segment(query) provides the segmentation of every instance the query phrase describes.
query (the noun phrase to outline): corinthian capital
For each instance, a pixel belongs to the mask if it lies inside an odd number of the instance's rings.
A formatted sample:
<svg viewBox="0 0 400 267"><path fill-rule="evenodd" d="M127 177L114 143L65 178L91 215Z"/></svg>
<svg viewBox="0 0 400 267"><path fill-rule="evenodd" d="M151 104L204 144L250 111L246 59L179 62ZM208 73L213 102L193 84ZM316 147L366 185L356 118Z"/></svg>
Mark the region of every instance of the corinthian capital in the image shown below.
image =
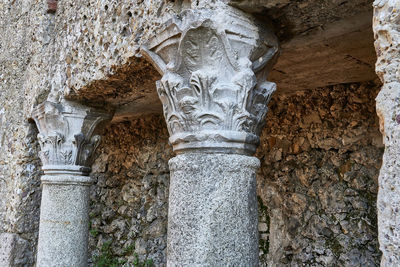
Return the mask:
<svg viewBox="0 0 400 267"><path fill-rule="evenodd" d="M99 131L102 125L111 119L111 115L105 112L67 101L60 103L56 103L47 101L35 108L32 115L39 130L38 138L41 148L40 156L45 174L71 174L86 175L90 172L93 155L100 141Z"/></svg>
<svg viewBox="0 0 400 267"><path fill-rule="evenodd" d="M266 77L275 60L278 53L278 42L273 33L266 27L258 27L255 21L244 13L229 7L222 7L214 9L187 10L170 20L165 25L147 45L142 47L142 53L157 69L163 75L161 80L157 82L157 90L163 105L164 114L170 135L170 140L176 153L189 150L209 150L213 152L220 152L253 154L259 142L259 134L262 128L269 100L276 87L274 83L266 81Z"/></svg>

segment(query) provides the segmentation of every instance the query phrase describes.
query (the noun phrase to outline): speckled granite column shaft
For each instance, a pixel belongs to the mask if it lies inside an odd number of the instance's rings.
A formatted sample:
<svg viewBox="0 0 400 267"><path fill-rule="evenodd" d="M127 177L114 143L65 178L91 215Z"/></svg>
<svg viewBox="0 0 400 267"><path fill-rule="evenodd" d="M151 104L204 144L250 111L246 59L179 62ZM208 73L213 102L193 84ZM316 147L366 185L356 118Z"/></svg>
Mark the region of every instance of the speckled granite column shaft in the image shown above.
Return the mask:
<svg viewBox="0 0 400 267"><path fill-rule="evenodd" d="M267 81L268 74L277 59L279 48L278 40L271 29L253 17L220 1L214 8L189 9L172 18L158 29L157 34L141 47L141 53L158 70L162 77L156 84L170 136L169 140L177 156L170 160L171 180L169 201L167 266L258 266L258 248L256 182L255 173L259 165L259 159L249 156L254 154L259 143L259 136L264 124L269 102L276 87L274 83Z"/></svg>
<svg viewBox="0 0 400 267"><path fill-rule="evenodd" d="M39 130L38 139L41 149L39 156L43 164L42 169L45 175L41 179L43 185L39 231L37 267L63 266L74 267L87 266L87 261L89 217L89 186L92 182L89 175L94 157L94 153L101 140L100 134L101 130L112 117L112 112L96 109L63 99L59 100L52 99L44 102L33 109L32 116Z"/></svg>
<svg viewBox="0 0 400 267"><path fill-rule="evenodd" d="M58 266L73 267L87 266L87 248L89 220L89 184L83 181L89 181L89 177L81 176L76 176L68 177L69 182L46 183L47 176L42 177L43 186L41 208L39 234L37 262L37 267L45 267ZM80 180L82 183L73 183L74 180ZM60 180L58 176L56 179Z"/></svg>
<svg viewBox="0 0 400 267"><path fill-rule="evenodd" d="M167 266L258 266L258 247L256 185L255 173L259 166L259 160L254 157L232 154L187 153L176 156L169 161L171 176L168 222L168 249Z"/></svg>

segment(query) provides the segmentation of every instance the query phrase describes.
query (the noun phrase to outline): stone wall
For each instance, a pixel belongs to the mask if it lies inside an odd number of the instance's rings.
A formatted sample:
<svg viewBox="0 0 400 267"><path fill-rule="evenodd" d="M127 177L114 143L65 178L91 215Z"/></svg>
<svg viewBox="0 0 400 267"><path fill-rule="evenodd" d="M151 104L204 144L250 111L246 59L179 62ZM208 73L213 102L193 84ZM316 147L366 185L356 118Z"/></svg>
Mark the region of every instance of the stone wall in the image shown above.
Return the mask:
<svg viewBox="0 0 400 267"><path fill-rule="evenodd" d="M39 219L39 207L41 192L40 187L40 163L37 156L38 146L36 139L37 131L35 125L28 121L31 106L37 95L38 87L30 88L30 83L41 77L30 68L42 61L46 61L46 57L41 58L33 55L35 51L44 50L47 46L44 41L47 35L46 28L47 23L45 15L41 11L41 4L31 4L26 1L1 1L0 6L0 29L2 29L0 37L0 266L30 266L34 265L37 234Z"/></svg>
<svg viewBox="0 0 400 267"><path fill-rule="evenodd" d="M383 162L379 178L379 192L377 205L378 209L379 237L380 247L383 254L381 267L400 266L400 218L399 214L400 206L400 185L399 181L400 165L398 161L400 145L400 109L399 100L400 90L399 73L400 59L399 55L400 45L400 18L399 13L400 5L399 1L376 0L374 3L374 14L373 23L375 42L375 47L377 54L376 72L383 84L381 91L376 99L377 105L377 112L380 118L380 128L384 137L385 151L383 158Z"/></svg>
<svg viewBox="0 0 400 267"><path fill-rule="evenodd" d="M297 95L276 97L266 121L266 126L262 136L262 143L256 155L261 159L262 165L258 180L258 193L267 208L270 223L269 234L269 253L266 261L273 266L379 266L380 254L378 249L376 211L376 196L378 188L377 180L383 151L381 134L378 129L378 120L375 114L374 99L380 89L377 85L367 83L363 84L341 85L305 92Z"/></svg>
<svg viewBox="0 0 400 267"><path fill-rule="evenodd" d="M48 14L46 1L35 2L7 0L0 3L0 49L0 265L32 265L35 259L40 197L38 149L35 126L28 121L32 107L46 99L51 90L58 97L64 93L71 96L79 92L86 97L96 89L95 102L104 95L109 98L101 100L122 104L127 94L121 88L128 90L132 101L142 89L143 81L135 79L151 73L146 90L154 90L153 76L155 72L135 58L140 46L168 16L187 8L198 8L215 1L167 1L158 0L132 1L78 1L74 0L60 1L56 14ZM298 262L324 266L353 265L351 260L373 266L378 264L378 258L375 213L376 181L382 150L374 108L377 87L366 84L319 89L290 96L275 96L257 156L262 160L262 168L258 175L262 263L294 265ZM91 237L90 243L93 262L108 262L118 260L136 261L135 251L141 263L150 258L156 265L165 261L165 249L168 185L168 171L167 160L173 156L168 144L164 120L158 116L150 116L133 121L116 124L108 128L92 175L98 183L92 188ZM381 98L381 111L385 111L386 133L391 133L399 124L392 108L387 99L398 99L390 84ZM301 7L303 11L315 8L329 10L333 15L329 19L348 14L325 7L325 2L343 7L357 14L354 1L346 3L310 0ZM281 16L303 21L297 16L291 16L291 11L300 1L291 1L290 12L272 11ZM302 33L322 23L314 21L316 25L298 24L306 27L290 34ZM386 34L381 34L381 53L389 49L385 38ZM395 160L397 148L393 146L386 158ZM396 16L386 15L386 10L379 19L385 24L386 17L396 21ZM139 74L125 73L121 67L129 69L139 68ZM385 81L392 81L396 71L391 71ZM97 86L105 80L110 82L108 87ZM360 0L360 11L369 1ZM392 169L384 175L396 174L396 169ZM306 12L302 17L314 17ZM125 75L109 78L121 72ZM380 65L385 66L388 61L383 60ZM115 98L116 93L121 93L121 98ZM387 13L397 10L389 7ZM287 4L287 0L276 1ZM289 27L294 23L284 23Z"/></svg>
<svg viewBox="0 0 400 267"><path fill-rule="evenodd" d="M378 91L378 86L372 83L341 85L302 92L294 95L276 95L272 102L256 157L261 158L262 166L258 174L260 253L261 264L273 266L378 266L380 257L377 240L376 208L377 178L383 149L374 106L374 99ZM90 247L92 264L130 262L153 263L157 266L165 264L169 174L167 160L174 156L168 143L168 136L163 118L157 114L132 121L113 124L106 131L92 174L97 181L92 188L91 205Z"/></svg>
<svg viewBox="0 0 400 267"><path fill-rule="evenodd" d="M111 263L126 260L132 263L136 260L135 252L139 255L142 262L148 259L153 260L155 264L165 263L166 234L168 203L169 172L167 162L172 156L172 150L167 141L168 135L163 118L159 116L152 116L129 122L124 122L110 126L106 132L101 146L98 150L98 157L93 167L92 177L97 181L91 191L91 203L90 248L92 252L92 259L94 263L106 262Z"/></svg>

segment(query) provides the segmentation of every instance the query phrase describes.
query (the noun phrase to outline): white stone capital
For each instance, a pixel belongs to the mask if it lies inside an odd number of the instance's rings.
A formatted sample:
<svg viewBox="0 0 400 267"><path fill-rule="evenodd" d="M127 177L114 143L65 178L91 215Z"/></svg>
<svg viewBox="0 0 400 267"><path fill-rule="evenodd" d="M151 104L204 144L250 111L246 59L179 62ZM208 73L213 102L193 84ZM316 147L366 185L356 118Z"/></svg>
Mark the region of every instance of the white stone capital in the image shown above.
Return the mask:
<svg viewBox="0 0 400 267"><path fill-rule="evenodd" d="M105 111L87 107L80 104L64 100L60 103L46 101L35 108L32 115L37 125L39 132L38 137L41 148L39 155L42 161L43 166L42 168L47 177L58 177L55 182L60 183L62 177L66 177L87 175L90 173L94 152L99 144L101 138L99 134L102 127L105 123L111 119L111 114ZM46 182L51 182L47 178Z"/></svg>
<svg viewBox="0 0 400 267"><path fill-rule="evenodd" d="M266 77L274 62L278 53L278 40L267 26L258 27L254 19L246 14L231 7L225 6L214 9L187 10L170 20L147 45L142 47L142 54L149 59L163 76L157 83L157 90L163 105L164 113L170 135L170 140L175 152L180 153L184 151L202 151L247 154L253 154L259 142L259 135L262 128L269 100L276 87L274 83L266 81Z"/></svg>

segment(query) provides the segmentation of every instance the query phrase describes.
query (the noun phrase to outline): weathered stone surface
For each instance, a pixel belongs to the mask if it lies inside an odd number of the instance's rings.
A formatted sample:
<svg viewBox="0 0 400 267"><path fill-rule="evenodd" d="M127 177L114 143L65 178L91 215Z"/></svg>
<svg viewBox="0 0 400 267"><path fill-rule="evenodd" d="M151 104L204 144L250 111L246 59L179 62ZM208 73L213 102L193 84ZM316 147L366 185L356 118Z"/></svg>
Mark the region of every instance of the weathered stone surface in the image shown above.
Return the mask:
<svg viewBox="0 0 400 267"><path fill-rule="evenodd" d="M128 69L137 69L133 56L138 53L139 46L147 41L152 35L157 27L169 19L173 15L187 9L197 9L216 6L219 1L122 1L116 2L109 0L100 2L92 0L93 1L76 1L59 3L55 19L55 32L59 33L54 42L62 47L54 50L58 56L54 56L55 63L54 72L49 74L53 83L59 85L69 94L79 94L81 89L84 97L88 92L85 87L95 81L105 80L110 74L115 85L119 84L118 88L101 83L90 89L94 91L103 92L110 97L109 100L122 91L131 94L134 99L135 95L143 96L141 84L133 82L134 86L127 82L118 81L118 74ZM326 0L322 1L309 0L305 1L289 1L285 0L271 1L249 1L232 1L251 7L250 11L261 11L267 8L269 12L268 16L272 16L283 40L306 33L311 30L328 25L333 22L366 12L371 10L371 0L337 1ZM263 13L261 17L266 17Z"/></svg>
<svg viewBox="0 0 400 267"><path fill-rule="evenodd" d="M400 62L399 51L400 53L400 39L399 34L400 16L398 11L400 7L399 1L378 0L374 2L375 9L373 22L374 26L375 40L375 46L378 58L376 65L376 71L383 84L383 86L376 100L377 113L380 119L380 129L383 135L383 139L385 146L385 152L383 158L383 162L379 177L378 212L379 237L380 247L383 254L381 266L396 266L400 265L400 220L399 212L400 208L400 181L399 177L400 169L398 153L400 146L399 140L400 134L400 108L399 104L400 84L399 70Z"/></svg>
<svg viewBox="0 0 400 267"><path fill-rule="evenodd" d="M93 109L73 102L63 100L59 102L46 101L36 107L32 115L39 129L38 137L41 148L39 155L43 164L42 168L45 174L41 179L43 187L41 206L37 261L37 266L87 266L89 209L89 186L92 182L91 178L87 176L90 172L94 153L99 144L101 138L97 134L101 132L103 124L111 120L111 115L105 111Z"/></svg>
<svg viewBox="0 0 400 267"><path fill-rule="evenodd" d="M256 156L261 159L261 168L257 175L257 184L260 230L259 242L260 254L260 266L288 266L295 265L318 266L356 266L361 262L368 266L379 266L380 256L377 240L376 205L377 180L382 152L382 139L378 129L378 120L375 114L374 100L379 88L372 83L335 86L291 95L273 97L258 151ZM174 156L168 142L168 133L162 116L148 116L131 122L121 122L108 127L100 145L92 176L96 181L91 194L91 211L90 252L94 263L99 261L99 256L107 255L110 260L134 262L136 252L140 261L152 260L157 267L166 265L167 221L169 176L168 159ZM154 221L161 221L164 228L155 238L146 230L151 228ZM104 252L108 241L110 243L109 254ZM126 222L118 227L121 220Z"/></svg>
<svg viewBox="0 0 400 267"><path fill-rule="evenodd" d="M41 267L50 266L77 266L82 267L87 266L87 248L89 217L89 186L83 185L66 185L44 184L43 189L41 206L39 236L37 262L37 266ZM76 177L71 177L70 180L76 180Z"/></svg>
<svg viewBox="0 0 400 267"><path fill-rule="evenodd" d="M150 60L163 77L157 84L157 91L163 106L164 115L170 136L169 140L178 155L169 161L171 173L168 219L167 266L258 266L258 224L255 173L259 166L258 158L243 156L254 154L259 142L259 135L263 127L268 103L277 85L266 80L268 73L276 61L279 45L276 37L268 26L263 26L245 13L228 6L220 4L215 7L196 10L192 9L187 10L169 20L142 49L143 55ZM154 233L160 232L153 225L149 225Z"/></svg>
<svg viewBox="0 0 400 267"><path fill-rule="evenodd" d="M281 54L268 79L277 83L277 93L287 93L295 91L344 83L367 81L375 79L374 66L376 58L373 45L372 19L372 0L337 1L327 0L316 1L312 0L293 1L281 0L231 0L230 4L252 13L259 14L259 17L271 17L281 44ZM318 77L318 79L312 79L308 77Z"/></svg>
<svg viewBox="0 0 400 267"><path fill-rule="evenodd" d="M221 5L213 9L187 10L174 17L164 25L142 50L142 54L150 60L163 77L157 84L157 91L163 105L164 115L170 135L170 140L175 152L182 153L195 150L230 153L253 154L259 142L258 136L261 131L270 98L275 89L275 84L267 81L266 78L278 55L278 41L268 26L258 27L254 19L246 14L227 6Z"/></svg>
<svg viewBox="0 0 400 267"><path fill-rule="evenodd" d="M312 28L300 35L296 35L291 39L281 43L281 53L277 63L269 76L269 80L277 83L277 93L284 94L302 90L344 83L359 82L372 80L376 78L374 66L376 59L373 43L372 21L371 23L372 12L369 11L336 21L330 23L325 25ZM308 77L318 77L318 79L311 79Z"/></svg>
<svg viewBox="0 0 400 267"><path fill-rule="evenodd" d="M42 103L52 89L64 91L71 96L76 93L78 98L101 102L121 103L119 121L131 119L132 113L143 110L162 111L153 83L160 77L147 61L131 57L138 52L138 43L144 43L163 19L164 14L178 13L187 8L196 8L197 4L206 5L208 1L108 1L59 1L58 11L53 15L47 14L47 1L9 1L0 3L0 95L0 232L12 232L29 241L29 250L33 252L25 254L28 265L33 265L37 235L40 197L37 131L32 123L26 123L34 103ZM92 206L99 208L92 219L94 226L98 221L101 226L96 238L92 237L91 250L94 254L100 251L105 241L112 241L111 250L118 258L134 261L135 257L126 240L138 240L136 249L144 253L139 255L141 261L148 257L161 264L165 261L166 235L155 239L142 237L142 232L153 218L161 219L166 226L165 200L154 206L152 200L165 198L168 193L168 176L167 159L172 155L167 143L167 132L159 128L165 124L159 119L145 125L133 123L115 125L108 133L107 141L103 143L97 170L92 176L98 181L92 196ZM343 105L333 105L338 96L333 97L326 106L319 107L300 121L283 118L275 127L283 127L282 136L298 122L316 131L309 138L305 133L297 140L295 132L289 142L278 139L263 137L262 144L279 144L279 148L268 153L275 163L287 159L286 149L291 148L294 153L309 155L310 151L317 151L309 156L323 158L323 152L329 149L331 157L325 159L342 165L341 170L347 170L351 164L340 164L347 158L333 156L342 151L340 144L344 143L348 152L370 142L371 149L379 145L380 137L375 135L365 138L365 128L375 128L364 124L373 118L372 103L358 97L361 93L351 94L354 89L346 86L346 95L365 105L363 112L346 111L362 119L352 120L350 125L361 126L346 133L343 139L338 136L323 137L331 131L330 126L336 125L338 129L345 127L340 116L326 122L326 113L339 114ZM292 1L277 11L272 9L269 13L278 15L274 23L286 28L279 35L284 39L304 35L314 38L309 29L325 28L335 20L362 14L372 1ZM377 188L363 181L365 177L367 182L376 176L373 165L380 157L380 153L373 149L356 156L359 161L356 165L368 168L367 175L343 175L357 188ZM136 187L129 185L133 192L140 194L140 218L131 223L131 211L137 209L133 205L136 201L126 201L120 198L121 187L129 180L137 180ZM280 233L284 220L275 219L268 232L262 232L264 249L272 244L279 245ZM301 184L309 185L315 182L315 161L309 161L308 165L298 175ZM310 254L317 259L325 242L306 239L308 243L316 244L313 252L300 252L301 262ZM354 225L357 220L351 220L353 224L345 221L341 224L346 230L345 236L355 236ZM295 96L290 96L287 106L302 107L304 99L297 101ZM363 255L365 247L353 247L353 258ZM102 229L118 219L109 230L113 233L103 233ZM269 212L277 218L284 207ZM350 190L345 194L353 194L355 198L371 197L357 194ZM305 80L319 80L318 76L305 76ZM385 115L389 122L389 128L395 129L393 121ZM356 77L354 69L348 69L348 75ZM321 125L328 127L327 131L317 131ZM391 109L387 101L383 101L383 108ZM284 165L277 164L274 171L278 172ZM269 217L265 216L259 221L266 223ZM367 38L350 43L361 44ZM123 232L129 227L129 239ZM384 13L381 21L391 18ZM393 148L389 153L394 156L397 148ZM295 199L303 206L301 199L296 195ZM274 237L273 242L269 243L268 235ZM133 149L125 140L133 141ZM307 69L301 68L294 71L300 72ZM346 36L338 40L349 40ZM347 59L351 64L355 59ZM366 207L357 203L357 207ZM365 57L354 57L361 60Z"/></svg>
<svg viewBox="0 0 400 267"><path fill-rule="evenodd" d="M4 233L0 233L0 266L27 266L29 261L34 255L31 255L31 253L28 241L23 239L16 234Z"/></svg>
<svg viewBox="0 0 400 267"><path fill-rule="evenodd" d="M73 173L87 175L91 170L90 166L93 161L93 154L99 143L101 138L98 134L102 131L105 124L110 121L112 117L112 113L105 110L94 109L77 103L64 100L58 103L56 102L46 101L35 108L32 115L37 125L39 131L38 138L41 148L39 155L43 164L42 168L45 174L53 174L53 178L58 179L56 174L64 174Z"/></svg>
<svg viewBox="0 0 400 267"><path fill-rule="evenodd" d="M39 146L36 138L37 130L32 122L28 122L31 104L38 94L39 89L30 87L30 83L39 78L30 72L30 66L36 63L34 54L46 46L42 41L46 31L46 26L45 16L40 4L32 2L21 1L15 2L3 0L0 4L0 119L0 233L7 233L19 236L18 240L27 240L27 251L15 249L16 258L25 257L21 262L29 266L34 265L35 259L36 244L39 221L39 210L41 190L40 185L40 162L37 155Z"/></svg>
<svg viewBox="0 0 400 267"><path fill-rule="evenodd" d="M172 158L169 162L171 174L168 221L168 251L167 262L168 266L258 266L258 248L256 182L255 173L259 166L259 160L254 157L239 155L192 153L185 153Z"/></svg>
<svg viewBox="0 0 400 267"><path fill-rule="evenodd" d="M37 32L33 39L31 51L36 52L28 70L29 81L26 90L33 93L29 103L42 99L52 90L77 99L95 101L103 101L119 106L118 121L142 113L161 111L154 84L159 77L154 69L142 59L138 59L140 45L146 43L153 34L156 28L174 15L188 9L198 9L215 6L217 1L119 1L118 4L110 0L100 2L92 1L74 1L59 3L55 15L46 14L47 4L38 4L31 10L41 12L31 24L35 23ZM284 81L277 86L283 91L297 90L337 83L354 82L372 79L373 69L373 49L371 32L363 34L365 25L350 21L342 22L355 27L334 27L343 30L342 34L330 36L325 44L331 46L310 46L309 42L317 38L313 33L329 32L330 24L353 17L371 10L370 0L338 1L309 1L292 1L284 6L278 1L251 1L251 5L271 8L268 14L260 13L260 18L273 17L282 41L289 40L293 37L304 37L302 49L311 48L306 51L294 54L294 60L301 61L303 55L308 55L309 65L305 64L295 69L287 62L293 59L289 49L282 53L283 64L273 72L275 82ZM326 71L317 82L308 83L310 74L317 75L309 70L313 68ZM321 60L319 53L324 54L323 59L329 58L333 61ZM13 10L14 6L10 4L3 7ZM350 40L354 40L343 44L342 40ZM291 82L291 75L297 76Z"/></svg>
<svg viewBox="0 0 400 267"><path fill-rule="evenodd" d="M374 107L374 97L378 94L379 84L363 84L341 85L310 91L295 95L273 97L266 120L266 126L261 137L261 144L256 155L261 161L261 167L257 177L258 187L258 194L264 203L269 223L269 237L261 238L262 244L269 244L260 249L262 266L379 266L380 256L377 239L376 199L378 187L377 179L381 162L383 144L378 129L378 122Z"/></svg>
<svg viewBox="0 0 400 267"><path fill-rule="evenodd" d="M91 208L90 215L91 221L89 243L91 264L98 264L101 259L105 259L109 262L125 262L132 264L138 258L139 262L152 261L155 266L164 266L166 262L168 197L169 191L169 176L168 161L172 156L172 149L168 143L168 134L164 120L161 116L150 116L130 122L124 122L112 125L106 130L103 140L99 147L91 177L96 181L91 190Z"/></svg>

